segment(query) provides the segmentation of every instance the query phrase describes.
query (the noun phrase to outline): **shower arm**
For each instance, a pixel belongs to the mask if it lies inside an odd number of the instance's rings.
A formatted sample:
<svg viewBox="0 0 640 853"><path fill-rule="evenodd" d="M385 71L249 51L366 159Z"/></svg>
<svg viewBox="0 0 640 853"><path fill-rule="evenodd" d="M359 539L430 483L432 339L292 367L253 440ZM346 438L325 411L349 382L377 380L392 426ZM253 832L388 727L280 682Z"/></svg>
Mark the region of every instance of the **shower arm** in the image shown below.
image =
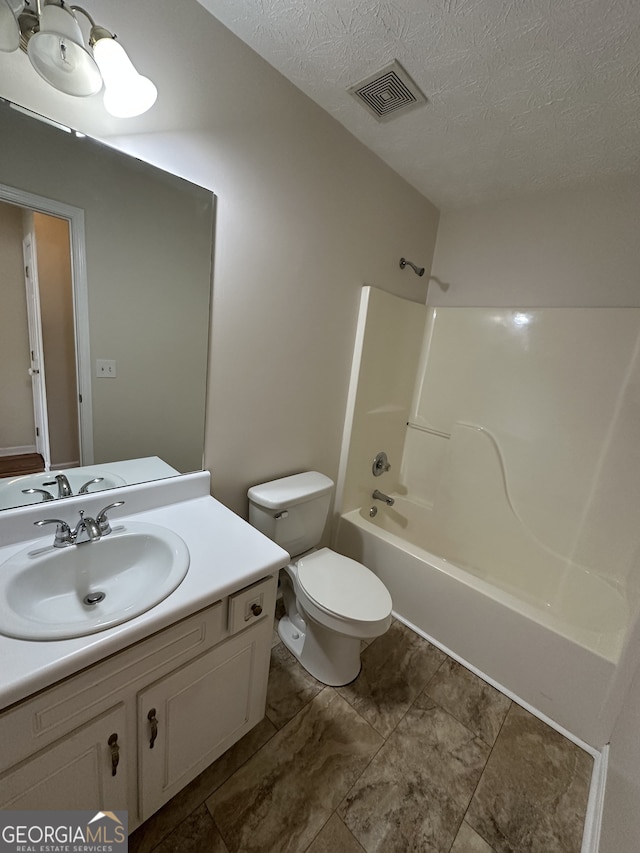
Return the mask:
<svg viewBox="0 0 640 853"><path fill-rule="evenodd" d="M425 267L419 267L412 262L402 257L400 260L399 265L401 269L404 269L407 265L411 267L415 273L419 276L423 276L425 271Z"/></svg>

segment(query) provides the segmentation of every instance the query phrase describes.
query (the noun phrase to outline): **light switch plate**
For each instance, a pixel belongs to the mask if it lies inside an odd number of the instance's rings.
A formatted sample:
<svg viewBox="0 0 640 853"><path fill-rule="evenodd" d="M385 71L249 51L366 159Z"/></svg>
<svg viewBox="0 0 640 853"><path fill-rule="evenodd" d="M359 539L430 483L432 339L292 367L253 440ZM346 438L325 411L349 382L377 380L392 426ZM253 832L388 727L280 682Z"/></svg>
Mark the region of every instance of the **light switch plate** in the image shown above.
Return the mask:
<svg viewBox="0 0 640 853"><path fill-rule="evenodd" d="M96 377L101 378L116 378L116 360L98 359L96 361Z"/></svg>

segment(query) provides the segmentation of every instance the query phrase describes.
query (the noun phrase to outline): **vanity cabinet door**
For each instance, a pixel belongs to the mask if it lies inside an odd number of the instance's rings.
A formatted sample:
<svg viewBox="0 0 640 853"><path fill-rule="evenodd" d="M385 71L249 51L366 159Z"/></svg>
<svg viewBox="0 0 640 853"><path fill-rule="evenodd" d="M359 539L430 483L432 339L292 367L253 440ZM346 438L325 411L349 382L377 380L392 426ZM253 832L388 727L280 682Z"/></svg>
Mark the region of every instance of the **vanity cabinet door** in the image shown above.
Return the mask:
<svg viewBox="0 0 640 853"><path fill-rule="evenodd" d="M138 694L138 739L140 778L139 783L141 819L146 819L262 719L264 714L270 650L271 620L262 620L261 624L246 630L204 654Z"/></svg>
<svg viewBox="0 0 640 853"><path fill-rule="evenodd" d="M0 809L28 810L35 809L59 810L66 809L114 811L127 809L127 762L123 753L123 743L126 739L126 718L124 705L119 705L0 775Z"/></svg>

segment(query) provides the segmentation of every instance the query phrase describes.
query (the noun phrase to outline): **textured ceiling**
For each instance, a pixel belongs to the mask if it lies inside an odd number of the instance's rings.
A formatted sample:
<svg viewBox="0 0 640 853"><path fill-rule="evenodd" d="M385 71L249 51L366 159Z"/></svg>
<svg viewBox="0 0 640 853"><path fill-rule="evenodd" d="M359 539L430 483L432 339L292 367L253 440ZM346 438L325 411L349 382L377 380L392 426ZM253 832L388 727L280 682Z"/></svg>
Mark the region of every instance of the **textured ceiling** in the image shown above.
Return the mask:
<svg viewBox="0 0 640 853"><path fill-rule="evenodd" d="M210 12L437 205L449 208L613 174L637 174L640 170L640 0L364 0L198 0ZM430 100L428 105L381 125L347 93L346 89L395 59L399 60Z"/></svg>

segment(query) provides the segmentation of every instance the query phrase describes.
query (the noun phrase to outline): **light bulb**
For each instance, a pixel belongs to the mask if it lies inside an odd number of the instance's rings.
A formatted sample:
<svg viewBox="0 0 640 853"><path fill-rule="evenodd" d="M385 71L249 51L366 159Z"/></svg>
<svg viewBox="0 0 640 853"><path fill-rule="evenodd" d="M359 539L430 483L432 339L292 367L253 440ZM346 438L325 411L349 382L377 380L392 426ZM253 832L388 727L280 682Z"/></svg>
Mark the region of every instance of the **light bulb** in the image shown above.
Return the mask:
<svg viewBox="0 0 640 853"><path fill-rule="evenodd" d="M94 58L101 72L105 87L104 98L105 109L112 115L121 118L137 116L147 111L154 104L157 97L157 90L152 81L138 73L122 46L112 37L100 37L93 45Z"/></svg>
<svg viewBox="0 0 640 853"><path fill-rule="evenodd" d="M20 40L20 29L17 18L25 3L14 0L0 0L0 51L5 52L13 52L19 48Z"/></svg>

